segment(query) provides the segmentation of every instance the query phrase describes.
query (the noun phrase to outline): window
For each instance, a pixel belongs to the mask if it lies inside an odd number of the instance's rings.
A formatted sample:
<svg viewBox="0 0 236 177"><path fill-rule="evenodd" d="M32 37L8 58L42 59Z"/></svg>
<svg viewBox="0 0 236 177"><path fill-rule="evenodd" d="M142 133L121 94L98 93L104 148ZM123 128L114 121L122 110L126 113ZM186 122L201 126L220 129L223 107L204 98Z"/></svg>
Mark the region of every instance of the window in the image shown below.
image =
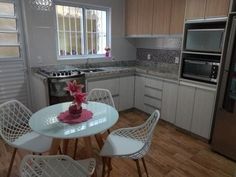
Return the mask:
<svg viewBox="0 0 236 177"><path fill-rule="evenodd" d="M17 20L15 10L14 3L9 2L0 2L0 58L19 58L20 56L20 48L18 31L17 24Z"/></svg>
<svg viewBox="0 0 236 177"><path fill-rule="evenodd" d="M56 6L57 26L58 48L58 54L59 58L69 58L81 56L81 57L86 56L91 56L102 55L105 53L105 49L109 44L108 16L108 9L93 9L86 7L77 7L57 5Z"/></svg>

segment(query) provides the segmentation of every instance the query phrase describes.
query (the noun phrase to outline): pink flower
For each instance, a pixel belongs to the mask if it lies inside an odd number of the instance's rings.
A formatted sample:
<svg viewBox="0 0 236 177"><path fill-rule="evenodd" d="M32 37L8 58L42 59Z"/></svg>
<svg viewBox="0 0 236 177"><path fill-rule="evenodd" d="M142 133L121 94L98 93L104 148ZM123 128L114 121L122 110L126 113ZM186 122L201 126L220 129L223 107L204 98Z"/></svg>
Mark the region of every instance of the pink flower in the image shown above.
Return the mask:
<svg viewBox="0 0 236 177"><path fill-rule="evenodd" d="M76 92L74 95L74 101L77 105L78 106L82 105L81 104L86 102L86 93L83 93L79 91L80 92Z"/></svg>
<svg viewBox="0 0 236 177"><path fill-rule="evenodd" d="M83 86L84 88L84 85L77 83L75 79L73 82L71 81L67 83L67 88L66 86L65 90L69 91L71 96L73 96L76 92L80 91L81 93Z"/></svg>

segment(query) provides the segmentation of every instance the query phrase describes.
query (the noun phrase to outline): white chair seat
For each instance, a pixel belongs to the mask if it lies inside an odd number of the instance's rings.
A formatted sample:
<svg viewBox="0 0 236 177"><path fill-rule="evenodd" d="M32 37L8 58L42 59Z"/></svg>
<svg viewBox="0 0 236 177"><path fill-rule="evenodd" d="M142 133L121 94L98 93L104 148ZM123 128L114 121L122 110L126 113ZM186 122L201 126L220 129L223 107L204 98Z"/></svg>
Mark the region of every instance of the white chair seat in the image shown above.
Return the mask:
<svg viewBox="0 0 236 177"><path fill-rule="evenodd" d="M109 135L100 153L101 156L124 156L132 154L141 150L145 144L143 142L136 139L132 139L132 138L115 135Z"/></svg>
<svg viewBox="0 0 236 177"><path fill-rule="evenodd" d="M96 160L92 158L88 158L90 159L78 160L77 162L84 168L89 172L87 173L93 174L95 166L96 166Z"/></svg>
<svg viewBox="0 0 236 177"><path fill-rule="evenodd" d="M21 163L20 170L20 176L23 177L87 177L92 175L95 169L96 165L96 161L92 158L78 161L74 161L73 159L68 156L61 155L55 156L42 156L32 155L29 155L25 156Z"/></svg>
<svg viewBox="0 0 236 177"><path fill-rule="evenodd" d="M50 149L52 141L52 138L51 138L44 136L40 135L37 133L32 131L25 134L16 139L15 140L15 141L11 143L14 147L26 150L37 153L42 153L48 151Z"/></svg>

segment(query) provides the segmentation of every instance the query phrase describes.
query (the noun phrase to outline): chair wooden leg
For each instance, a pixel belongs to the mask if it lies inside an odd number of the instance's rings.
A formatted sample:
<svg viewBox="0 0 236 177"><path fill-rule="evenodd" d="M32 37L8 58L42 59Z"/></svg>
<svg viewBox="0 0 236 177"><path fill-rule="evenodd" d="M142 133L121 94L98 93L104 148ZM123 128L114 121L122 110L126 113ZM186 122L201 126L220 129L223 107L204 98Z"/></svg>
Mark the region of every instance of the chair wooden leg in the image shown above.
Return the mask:
<svg viewBox="0 0 236 177"><path fill-rule="evenodd" d="M102 173L102 177L105 177L106 165L106 158L104 157L102 157L103 164Z"/></svg>
<svg viewBox="0 0 236 177"><path fill-rule="evenodd" d="M108 167L109 169L108 168L109 172L112 170L111 158L109 156L108 161Z"/></svg>
<svg viewBox="0 0 236 177"><path fill-rule="evenodd" d="M142 162L145 169L145 170L147 177L149 177L149 176L146 164L144 158L142 158Z"/></svg>
<svg viewBox="0 0 236 177"><path fill-rule="evenodd" d="M138 159L135 160L138 172L139 176L140 177L142 177L141 171Z"/></svg>
<svg viewBox="0 0 236 177"><path fill-rule="evenodd" d="M74 151L73 157L75 160L76 156L77 149L78 143L78 139L75 140Z"/></svg>
<svg viewBox="0 0 236 177"><path fill-rule="evenodd" d="M8 170L7 177L10 177L11 171L14 161L17 150L17 148L14 148L14 149L11 159L10 164Z"/></svg>
<svg viewBox="0 0 236 177"><path fill-rule="evenodd" d="M68 147L69 143L69 139L64 139L63 142L63 154L66 155L67 155Z"/></svg>
<svg viewBox="0 0 236 177"><path fill-rule="evenodd" d="M60 155L62 155L63 154L61 146L59 146L58 149Z"/></svg>

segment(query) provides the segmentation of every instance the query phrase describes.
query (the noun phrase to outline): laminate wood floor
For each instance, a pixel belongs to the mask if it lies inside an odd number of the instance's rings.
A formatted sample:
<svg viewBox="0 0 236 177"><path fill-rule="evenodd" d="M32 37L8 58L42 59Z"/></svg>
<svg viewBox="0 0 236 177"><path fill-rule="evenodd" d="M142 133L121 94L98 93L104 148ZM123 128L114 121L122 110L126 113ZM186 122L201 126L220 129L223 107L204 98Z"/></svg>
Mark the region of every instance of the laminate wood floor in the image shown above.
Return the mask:
<svg viewBox="0 0 236 177"><path fill-rule="evenodd" d="M183 133L177 130L172 126L162 121L159 121L154 133L152 144L149 152L145 157L150 177L233 177L236 169L236 163L218 154L211 151L209 145L197 139ZM135 162L129 159L113 158L112 163L113 168L109 177L138 177ZM110 130L113 130L122 127L136 126L144 122L148 115L137 110L131 110L129 111L121 112L119 122ZM5 177L6 175L9 163L13 149L0 140L0 177ZM21 159L28 152L18 151L15 161L11 177L17 177L19 176L18 172ZM98 163L97 170L98 177L101 177L101 170L102 166L101 159L98 155L99 151L95 138L93 138L93 149ZM84 150L83 141L80 141L78 148L78 158L83 158ZM73 155L73 149L74 143L72 140L69 145L69 155ZM145 175L144 168L142 168L143 177Z"/></svg>

